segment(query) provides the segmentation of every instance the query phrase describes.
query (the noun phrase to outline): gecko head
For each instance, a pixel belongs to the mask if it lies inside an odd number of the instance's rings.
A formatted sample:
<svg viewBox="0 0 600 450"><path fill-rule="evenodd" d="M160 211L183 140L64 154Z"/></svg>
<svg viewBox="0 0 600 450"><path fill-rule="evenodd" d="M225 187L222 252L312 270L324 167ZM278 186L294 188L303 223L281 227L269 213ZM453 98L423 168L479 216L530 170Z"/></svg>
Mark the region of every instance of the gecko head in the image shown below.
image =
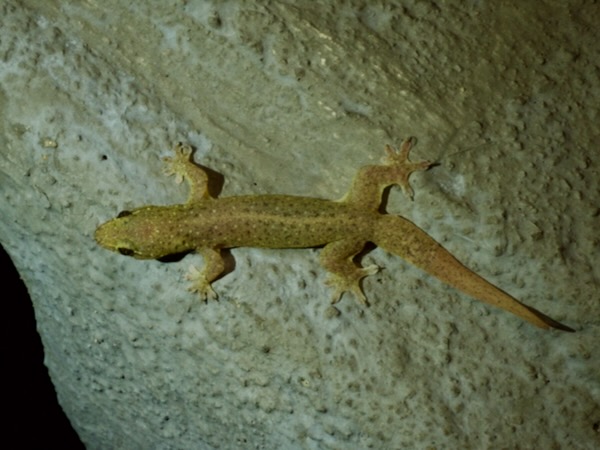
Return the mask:
<svg viewBox="0 0 600 450"><path fill-rule="evenodd" d="M173 231L172 224L163 213L164 207L154 206L148 206L131 211L123 211L115 218L99 226L95 232L95 239L98 244L106 249L139 259L157 259L181 251L177 243L169 242L169 237Z"/></svg>

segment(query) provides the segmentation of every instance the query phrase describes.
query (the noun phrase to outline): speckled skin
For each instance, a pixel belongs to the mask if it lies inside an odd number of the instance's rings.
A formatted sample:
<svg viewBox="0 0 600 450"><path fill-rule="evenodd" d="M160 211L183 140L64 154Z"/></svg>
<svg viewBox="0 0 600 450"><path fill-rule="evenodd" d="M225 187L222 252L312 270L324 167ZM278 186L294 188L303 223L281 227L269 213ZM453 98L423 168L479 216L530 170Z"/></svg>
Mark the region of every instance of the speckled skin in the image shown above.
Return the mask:
<svg viewBox="0 0 600 450"><path fill-rule="evenodd" d="M541 328L554 328L566 331L573 330L515 299L465 267L440 245L414 224L404 218L380 213L381 194L386 187L397 183L410 198L414 195L408 180L412 172L427 169L433 164L428 161L413 163L407 159L413 140L407 139L397 154L390 146L386 146L387 157L382 165L364 166L359 170L347 195L340 201L281 195L239 196L216 199L209 196L205 172L190 161L192 150L189 145L177 144L174 150L175 158L165 158L170 163L168 173L176 175L178 183L185 178L190 186L190 196L186 204L167 206L148 206L120 213L118 217L100 226L96 231L95 240L105 248L141 259L154 259L173 254L196 250L205 258L204 270L192 269L193 290L199 292L202 298L217 297L210 285L225 269L219 249L235 247L301 248L325 245L321 254L321 263L331 273L328 282L335 290L333 302L337 302L345 291L352 291L362 303L368 303L359 286L360 279L377 271L378 266L360 267L352 260L369 241L404 258L432 275L477 299L506 310Z"/></svg>

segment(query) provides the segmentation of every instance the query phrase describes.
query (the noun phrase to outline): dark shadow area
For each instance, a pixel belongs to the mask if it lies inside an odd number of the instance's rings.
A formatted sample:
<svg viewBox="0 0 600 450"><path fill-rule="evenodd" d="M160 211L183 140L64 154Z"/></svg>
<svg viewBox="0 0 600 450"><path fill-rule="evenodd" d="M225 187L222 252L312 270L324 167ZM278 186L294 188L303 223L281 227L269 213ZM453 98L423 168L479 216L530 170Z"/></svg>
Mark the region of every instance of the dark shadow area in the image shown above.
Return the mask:
<svg viewBox="0 0 600 450"><path fill-rule="evenodd" d="M56 394L43 361L44 355L40 337L37 332L33 308L26 289L10 259L2 247L0 247L0 265L3 283L3 300L5 327L3 367L7 418L8 423L4 423L4 442L9 443L15 448L40 448L85 449L57 401Z"/></svg>

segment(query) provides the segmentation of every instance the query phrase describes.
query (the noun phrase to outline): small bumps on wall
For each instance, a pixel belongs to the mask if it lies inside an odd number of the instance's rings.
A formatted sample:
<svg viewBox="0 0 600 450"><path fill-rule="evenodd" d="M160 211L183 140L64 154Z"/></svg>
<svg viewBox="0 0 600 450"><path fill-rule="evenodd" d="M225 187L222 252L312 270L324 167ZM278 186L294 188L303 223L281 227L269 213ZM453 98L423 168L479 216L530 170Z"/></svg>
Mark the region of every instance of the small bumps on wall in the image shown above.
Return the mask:
<svg viewBox="0 0 600 450"><path fill-rule="evenodd" d="M239 2L132 2L72 3L25 0L0 5L0 143L1 240L26 283L32 299L48 366L60 403L88 448L389 448L592 447L598 443L599 393L597 228L598 200L596 109L600 78L593 75L598 47L594 24L600 22L595 6L543 3L406 2L400 7L361 1L247 6ZM93 243L93 229L122 210L144 204L170 204L184 201L186 193L161 174L161 158L177 140L198 146L197 161L227 177L222 194L280 193L335 198L345 193L356 168L378 158L384 144L398 145L409 134L420 139L413 158L438 160L441 164L415 181L415 201L409 204L392 189L387 210L406 215L477 271L519 297L579 329L571 335L546 333L471 301L378 249L366 255L362 263L386 266L384 270L364 282L373 304L365 310L346 298L332 310L315 250L234 250L236 269L216 282L221 301L203 304L187 292L181 274L194 258L169 263L135 261L102 251Z"/></svg>

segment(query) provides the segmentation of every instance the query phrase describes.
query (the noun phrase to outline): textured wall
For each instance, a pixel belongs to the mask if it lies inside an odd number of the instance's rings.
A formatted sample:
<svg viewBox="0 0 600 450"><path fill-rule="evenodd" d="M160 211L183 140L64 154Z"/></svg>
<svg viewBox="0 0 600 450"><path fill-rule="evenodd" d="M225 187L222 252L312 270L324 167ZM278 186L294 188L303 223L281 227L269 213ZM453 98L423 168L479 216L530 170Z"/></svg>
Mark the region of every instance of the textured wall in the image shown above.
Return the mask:
<svg viewBox="0 0 600 450"><path fill-rule="evenodd" d="M600 444L600 297L598 234L600 54L594 27L600 21L599 6L558 2L403 2L403 6L360 1L267 3L146 1L132 7L127 1L83 2L8 0L0 5L0 191L2 202L0 239L29 288L45 350L46 361L62 406L88 448L590 448ZM363 284L373 306L363 309L348 296L332 310L316 250L232 250L236 269L214 284L221 301L203 304L185 290L183 274L195 255L176 263L137 261L98 248L92 238L95 227L126 207L182 202L186 191L161 174L161 158L178 139L198 146L197 160L224 176L223 195L274 192L340 198L358 166L379 159L384 143L396 143L409 134L420 138L413 159L436 159L441 165L412 179L417 195L412 204L392 190L387 210L409 217L471 267L518 298L579 330L575 334L541 331L508 314L473 301L378 249L363 258L387 268Z"/></svg>

